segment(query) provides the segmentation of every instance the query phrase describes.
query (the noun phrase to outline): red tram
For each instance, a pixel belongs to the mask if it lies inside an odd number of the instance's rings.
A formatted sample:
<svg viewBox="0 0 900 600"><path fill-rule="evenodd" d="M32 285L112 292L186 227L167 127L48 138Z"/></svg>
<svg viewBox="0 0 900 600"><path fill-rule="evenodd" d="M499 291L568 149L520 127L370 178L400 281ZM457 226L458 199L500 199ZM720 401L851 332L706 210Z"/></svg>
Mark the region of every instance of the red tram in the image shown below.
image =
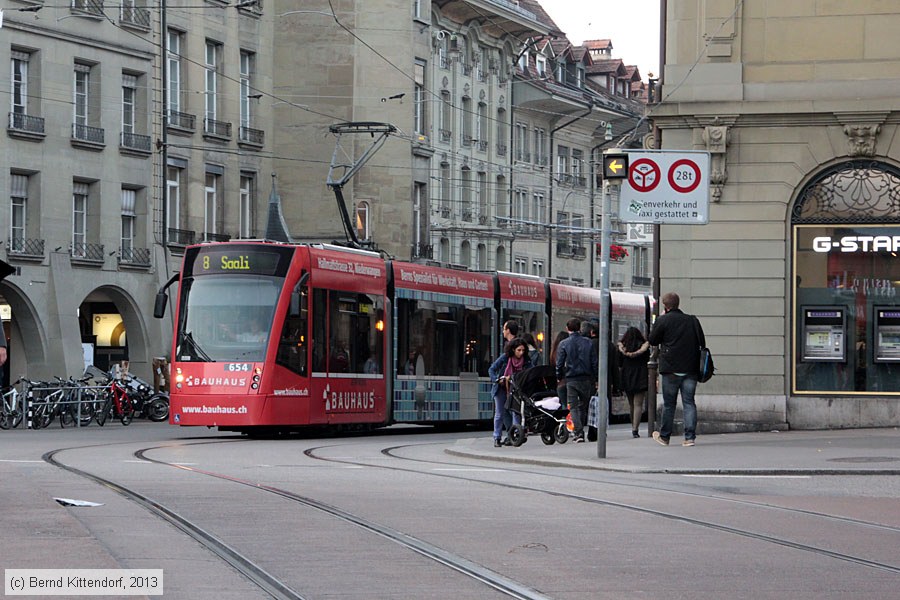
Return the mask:
<svg viewBox="0 0 900 600"><path fill-rule="evenodd" d="M571 316L598 321L601 291L553 283L535 277L506 273L493 274L387 260L372 252L318 244L283 244L264 242L230 242L195 245L185 250L177 298L171 367L170 423L185 426L215 426L222 430L257 432L298 429L309 426L364 428L400 423L443 425L491 421L494 412L487 369L501 349L501 324L512 318L535 337L546 360L553 335ZM628 324L647 330L652 306L650 298L643 295L612 292L611 331L618 336ZM157 303L157 317L164 311L164 304Z"/></svg>

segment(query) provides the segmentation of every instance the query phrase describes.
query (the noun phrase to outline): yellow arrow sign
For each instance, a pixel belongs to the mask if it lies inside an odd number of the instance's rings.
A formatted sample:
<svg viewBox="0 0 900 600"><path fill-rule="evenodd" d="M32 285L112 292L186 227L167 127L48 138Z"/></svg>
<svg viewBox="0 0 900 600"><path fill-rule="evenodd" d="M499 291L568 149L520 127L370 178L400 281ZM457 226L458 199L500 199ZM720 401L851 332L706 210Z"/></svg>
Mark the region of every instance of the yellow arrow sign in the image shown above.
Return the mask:
<svg viewBox="0 0 900 600"><path fill-rule="evenodd" d="M605 155L603 163L604 169L604 178L609 179L617 179L626 178L629 166L629 158L627 154L614 154L612 155Z"/></svg>

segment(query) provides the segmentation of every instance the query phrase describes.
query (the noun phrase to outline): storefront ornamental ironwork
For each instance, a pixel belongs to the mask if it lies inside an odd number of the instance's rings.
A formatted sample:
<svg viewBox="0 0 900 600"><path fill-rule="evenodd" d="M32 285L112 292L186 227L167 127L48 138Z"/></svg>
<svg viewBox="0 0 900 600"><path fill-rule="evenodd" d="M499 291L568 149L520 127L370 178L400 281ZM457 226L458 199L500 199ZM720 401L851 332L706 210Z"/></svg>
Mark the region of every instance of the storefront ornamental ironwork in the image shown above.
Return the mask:
<svg viewBox="0 0 900 600"><path fill-rule="evenodd" d="M802 190L792 210L792 224L873 223L897 223L900 219L900 170L878 161L862 160L842 163L822 173Z"/></svg>

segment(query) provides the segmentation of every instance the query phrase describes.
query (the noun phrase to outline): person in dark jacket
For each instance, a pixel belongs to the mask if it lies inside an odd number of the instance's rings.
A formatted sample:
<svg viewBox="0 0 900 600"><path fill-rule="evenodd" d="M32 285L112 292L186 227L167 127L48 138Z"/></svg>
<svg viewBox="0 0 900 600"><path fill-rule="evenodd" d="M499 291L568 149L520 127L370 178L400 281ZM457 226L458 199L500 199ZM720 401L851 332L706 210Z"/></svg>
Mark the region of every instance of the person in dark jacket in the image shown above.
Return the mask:
<svg viewBox="0 0 900 600"><path fill-rule="evenodd" d="M598 366L597 351L589 339L580 334L581 320L572 317L567 323L568 337L559 344L555 363L557 379L566 378L566 397L570 410L574 427L574 443L584 442L584 428L591 394Z"/></svg>
<svg viewBox="0 0 900 600"><path fill-rule="evenodd" d="M616 347L620 374L620 383L629 403L632 427L633 437L640 438L639 429L645 399L648 388L648 362L650 351L650 345L640 330L635 327L629 327L625 332Z"/></svg>
<svg viewBox="0 0 900 600"><path fill-rule="evenodd" d="M700 355L700 347L706 345L704 333L698 319L681 311L679 307L680 299L676 293L670 292L661 297L665 313L657 319L652 328L648 339L651 345L659 346L659 372L661 376L664 407L660 430L653 432L653 437L659 444L667 446L673 429L677 398L680 390L682 400L684 419L684 446L695 446L697 415L694 399L697 383Z"/></svg>

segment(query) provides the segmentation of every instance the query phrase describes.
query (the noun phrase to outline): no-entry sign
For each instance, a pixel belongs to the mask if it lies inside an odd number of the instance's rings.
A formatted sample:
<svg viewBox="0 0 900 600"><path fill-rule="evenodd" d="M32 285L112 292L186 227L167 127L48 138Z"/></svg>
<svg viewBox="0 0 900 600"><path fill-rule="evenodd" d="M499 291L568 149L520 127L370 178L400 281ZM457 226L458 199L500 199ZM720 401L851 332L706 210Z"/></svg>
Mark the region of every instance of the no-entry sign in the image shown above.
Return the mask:
<svg viewBox="0 0 900 600"><path fill-rule="evenodd" d="M709 196L709 152L628 151L628 175L622 182L619 195L619 217L623 222L632 223L688 224L708 224Z"/></svg>

